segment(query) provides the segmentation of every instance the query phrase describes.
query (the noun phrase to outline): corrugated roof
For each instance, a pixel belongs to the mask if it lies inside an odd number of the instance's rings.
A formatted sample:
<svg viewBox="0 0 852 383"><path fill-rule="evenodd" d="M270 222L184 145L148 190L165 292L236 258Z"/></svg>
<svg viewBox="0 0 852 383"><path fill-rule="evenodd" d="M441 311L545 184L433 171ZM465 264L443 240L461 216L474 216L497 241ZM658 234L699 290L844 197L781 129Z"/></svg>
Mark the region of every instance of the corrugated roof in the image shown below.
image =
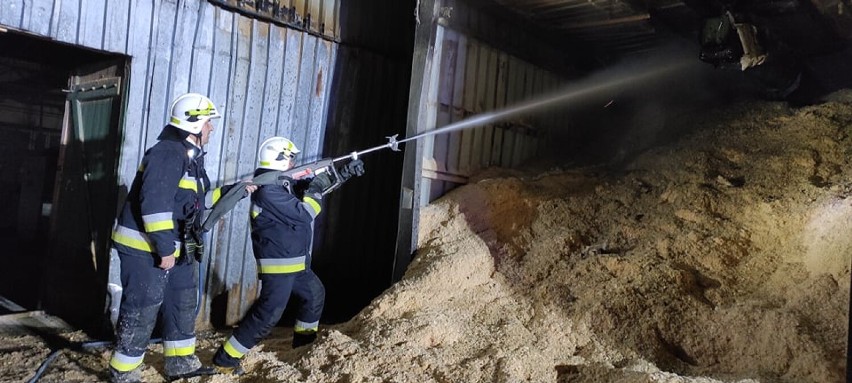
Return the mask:
<svg viewBox="0 0 852 383"><path fill-rule="evenodd" d="M661 43L660 35L651 21L650 12L659 8L684 5L679 1L666 0L639 2L620 0L538 0L534 1L512 0L492 0L496 3L528 19L542 28L560 37L567 44L587 49L604 61L652 49Z"/></svg>
<svg viewBox="0 0 852 383"><path fill-rule="evenodd" d="M505 9L525 19L553 35L565 44L562 48L574 49L583 54L590 54L603 65L624 57L652 50L676 39L697 41L703 18L725 15L729 11L741 22L754 23L764 38L780 41L803 55L807 55L834 50L839 40L852 38L852 13L846 0L820 0L750 1L737 2L682 0L469 0ZM777 44L773 40L766 45Z"/></svg>

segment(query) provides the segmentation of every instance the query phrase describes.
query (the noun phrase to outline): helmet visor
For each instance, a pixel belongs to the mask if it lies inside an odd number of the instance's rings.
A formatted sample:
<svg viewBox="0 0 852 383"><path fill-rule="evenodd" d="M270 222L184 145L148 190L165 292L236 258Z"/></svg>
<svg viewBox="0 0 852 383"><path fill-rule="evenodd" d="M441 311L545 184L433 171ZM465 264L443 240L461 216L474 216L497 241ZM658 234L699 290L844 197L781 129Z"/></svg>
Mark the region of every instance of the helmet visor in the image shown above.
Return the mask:
<svg viewBox="0 0 852 383"><path fill-rule="evenodd" d="M295 154L288 150L284 150L286 151L279 152L278 157L277 155L276 161L282 161L286 159L287 159L291 160L295 158Z"/></svg>
<svg viewBox="0 0 852 383"><path fill-rule="evenodd" d="M217 110L213 104L208 102L207 106L203 108L191 109L185 110L186 121L191 122L196 122L205 117L209 119L215 118L219 117Z"/></svg>

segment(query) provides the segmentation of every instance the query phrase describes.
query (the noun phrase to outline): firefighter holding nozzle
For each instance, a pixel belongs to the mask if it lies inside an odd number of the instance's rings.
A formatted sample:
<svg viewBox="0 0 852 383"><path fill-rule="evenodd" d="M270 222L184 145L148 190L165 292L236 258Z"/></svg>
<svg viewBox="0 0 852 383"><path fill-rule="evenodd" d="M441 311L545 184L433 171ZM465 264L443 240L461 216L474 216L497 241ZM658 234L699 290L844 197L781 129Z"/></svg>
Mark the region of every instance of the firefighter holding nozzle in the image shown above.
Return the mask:
<svg viewBox="0 0 852 383"><path fill-rule="evenodd" d="M299 303L294 329L293 348L308 344L315 341L325 298L325 289L321 281L310 268L314 219L320 214L323 195L354 176L364 175L364 164L360 159L354 159L337 170L332 163L327 171L320 170L309 180L296 180L286 177L280 182L261 186L251 197L250 217L253 252L257 262L261 289L259 297L233 332L231 337L220 346L213 359L214 366L221 373L238 375L242 373L240 362L245 354L267 336L280 319L292 295L296 297ZM254 178L269 172L291 170L296 155L300 152L294 143L284 137L271 137L261 144L258 155L259 163Z"/></svg>

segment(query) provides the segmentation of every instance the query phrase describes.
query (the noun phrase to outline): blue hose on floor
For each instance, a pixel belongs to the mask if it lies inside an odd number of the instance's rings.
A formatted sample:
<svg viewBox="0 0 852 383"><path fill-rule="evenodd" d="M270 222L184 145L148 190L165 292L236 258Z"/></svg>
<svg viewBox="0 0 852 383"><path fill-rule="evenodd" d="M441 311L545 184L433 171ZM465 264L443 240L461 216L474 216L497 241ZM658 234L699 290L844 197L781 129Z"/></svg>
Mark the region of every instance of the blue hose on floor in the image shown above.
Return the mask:
<svg viewBox="0 0 852 383"><path fill-rule="evenodd" d="M44 360L36 371L35 375L27 383L36 383L49 366L60 354L63 350L68 349L84 351L94 349L110 346L114 343L111 341L88 341L90 342L72 343L70 347L61 348L53 350ZM149 344L154 344L163 342L160 338L150 339Z"/></svg>
<svg viewBox="0 0 852 383"><path fill-rule="evenodd" d="M65 348L76 350L88 350L110 346L114 343L111 341L91 341L74 344L70 347L60 348L52 351L44 360L36 371L35 374L27 383L37 383L38 381L49 366L60 354ZM199 273L197 300L195 314L196 318L200 310L201 301L203 294L202 273ZM150 339L149 345L163 342L161 338Z"/></svg>

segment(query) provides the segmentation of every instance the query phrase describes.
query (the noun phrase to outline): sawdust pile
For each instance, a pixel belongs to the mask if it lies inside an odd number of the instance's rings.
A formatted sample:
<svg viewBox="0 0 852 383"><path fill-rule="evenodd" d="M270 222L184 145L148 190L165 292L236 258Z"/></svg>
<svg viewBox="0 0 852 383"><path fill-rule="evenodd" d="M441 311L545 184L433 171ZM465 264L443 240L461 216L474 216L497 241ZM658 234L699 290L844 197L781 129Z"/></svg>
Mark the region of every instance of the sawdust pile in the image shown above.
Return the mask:
<svg viewBox="0 0 852 383"><path fill-rule="evenodd" d="M288 330L281 328L243 361L249 373L239 378L220 376L192 379L197 382L679 382L839 382L844 380L852 239L852 92L843 92L824 104L793 109L782 103L751 102L698 121L695 133L641 154L618 173L592 168L539 171L490 171L421 210L419 252L404 278L347 323L323 329L320 340L309 348L290 350ZM102 379L108 351L64 353L43 376L44 382L94 381ZM0 360L0 381L23 381L34 368L16 352ZM153 382L161 381L158 345L151 347L145 376ZM208 360L215 347L227 334L211 334L202 341L200 355ZM20 338L4 339L4 345L24 341ZM44 350L29 357L44 357Z"/></svg>

